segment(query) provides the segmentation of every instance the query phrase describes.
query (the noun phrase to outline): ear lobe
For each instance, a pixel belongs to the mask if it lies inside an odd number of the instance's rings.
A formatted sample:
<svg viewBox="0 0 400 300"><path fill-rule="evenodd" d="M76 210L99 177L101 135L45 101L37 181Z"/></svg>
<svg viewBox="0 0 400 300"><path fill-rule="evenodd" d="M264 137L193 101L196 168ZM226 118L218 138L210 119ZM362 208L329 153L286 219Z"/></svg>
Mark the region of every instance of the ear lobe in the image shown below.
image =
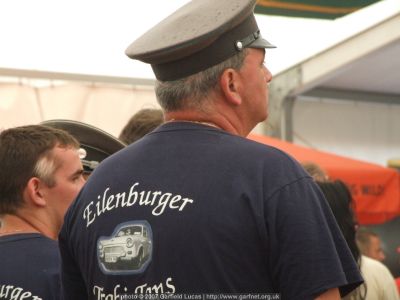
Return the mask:
<svg viewBox="0 0 400 300"><path fill-rule="evenodd" d="M45 194L43 190L44 185L39 178L35 177L32 177L28 182L26 188L25 187L26 191L27 192L32 203L35 205L43 207L46 206L46 200L44 196Z"/></svg>
<svg viewBox="0 0 400 300"><path fill-rule="evenodd" d="M242 98L240 92L241 83L239 75L236 70L229 68L224 71L220 78L220 84L221 88L226 100L230 103L236 106L241 104L242 102Z"/></svg>

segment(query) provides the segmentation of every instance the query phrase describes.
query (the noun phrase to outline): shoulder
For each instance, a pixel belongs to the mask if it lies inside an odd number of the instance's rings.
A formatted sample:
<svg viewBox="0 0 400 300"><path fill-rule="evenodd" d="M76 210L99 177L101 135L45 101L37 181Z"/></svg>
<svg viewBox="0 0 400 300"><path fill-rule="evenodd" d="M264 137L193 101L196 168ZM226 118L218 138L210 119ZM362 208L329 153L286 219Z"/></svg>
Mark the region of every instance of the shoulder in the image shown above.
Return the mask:
<svg viewBox="0 0 400 300"><path fill-rule="evenodd" d="M395 280L388 268L385 265L378 261L362 255L361 260L361 271L363 275L365 282L367 286L368 299L398 299L398 293L396 285Z"/></svg>
<svg viewBox="0 0 400 300"><path fill-rule="evenodd" d="M59 257L59 253L58 242L49 238L39 234L35 234L25 240L25 244L29 246L30 254L38 259L43 258L49 265L53 265L53 264L58 262Z"/></svg>
<svg viewBox="0 0 400 300"><path fill-rule="evenodd" d="M51 239L39 233L20 233L22 234L17 234L13 235L5 236L0 239L2 243L7 243L11 245L17 245L20 247L25 244L30 246L31 247L48 247L51 249L59 247L57 241Z"/></svg>
<svg viewBox="0 0 400 300"><path fill-rule="evenodd" d="M26 274L30 274L31 272L35 272L35 276L39 278L50 276L50 277L59 272L59 262L60 260L58 244L57 242L39 234L34 233L32 234L22 234L10 236L7 242L2 243L1 248L1 259L6 258L3 262L6 267L4 269L13 268L18 273L21 269L26 267L26 263L30 265L29 270L26 269Z"/></svg>
<svg viewBox="0 0 400 300"><path fill-rule="evenodd" d="M235 145L234 151L239 151L242 153L246 153L248 157L254 159L254 154L258 160L258 164L260 161L268 162L269 165L281 165L286 167L290 166L295 169L301 169L301 175L307 175L299 164L297 160L287 153L275 147L242 137L229 135L231 139L231 143Z"/></svg>
<svg viewBox="0 0 400 300"><path fill-rule="evenodd" d="M305 178L312 179L297 160L287 153L275 147L244 138L239 138L243 144L243 153L255 164L263 166L263 173L265 177L270 179L273 178L283 180L288 183L297 181Z"/></svg>
<svg viewBox="0 0 400 300"><path fill-rule="evenodd" d="M379 261L376 260L368 257L366 256L361 256L361 268L364 269L369 272L373 272L371 271L383 273L388 275L394 279L389 270L384 264Z"/></svg>

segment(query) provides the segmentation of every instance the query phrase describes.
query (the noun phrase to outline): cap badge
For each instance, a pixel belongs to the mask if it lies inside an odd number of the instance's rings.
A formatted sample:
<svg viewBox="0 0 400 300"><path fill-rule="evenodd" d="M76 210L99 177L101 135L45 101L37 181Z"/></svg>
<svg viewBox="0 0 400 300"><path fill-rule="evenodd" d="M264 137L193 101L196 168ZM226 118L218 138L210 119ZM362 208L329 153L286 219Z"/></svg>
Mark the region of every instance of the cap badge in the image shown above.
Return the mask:
<svg viewBox="0 0 400 300"><path fill-rule="evenodd" d="M79 157L81 160L85 158L86 158L87 154L87 152L84 148L80 148L78 151Z"/></svg>
<svg viewBox="0 0 400 300"><path fill-rule="evenodd" d="M235 47L236 45L236 49L239 51L242 51L243 49L243 45L241 41L237 41Z"/></svg>

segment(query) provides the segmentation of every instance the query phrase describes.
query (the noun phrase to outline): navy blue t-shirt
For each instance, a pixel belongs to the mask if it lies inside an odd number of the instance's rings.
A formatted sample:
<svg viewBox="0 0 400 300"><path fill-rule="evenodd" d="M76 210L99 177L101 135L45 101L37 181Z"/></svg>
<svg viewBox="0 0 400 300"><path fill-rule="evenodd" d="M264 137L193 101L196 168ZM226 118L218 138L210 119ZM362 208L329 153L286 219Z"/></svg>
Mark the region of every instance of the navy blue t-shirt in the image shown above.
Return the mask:
<svg viewBox="0 0 400 300"><path fill-rule="evenodd" d="M60 236L60 247L63 263L62 277L66 299L114 299L115 295L130 295L136 293L226 293L273 292L280 293L283 299L310 299L330 288L341 286L344 294L363 281L327 203L320 200L322 193L297 162L280 150L204 125L187 122L172 122L165 124L150 134L102 162L92 175L68 212Z"/></svg>
<svg viewBox="0 0 400 300"><path fill-rule="evenodd" d="M37 233L30 233L28 234L18 234L8 235L0 237L0 299L53 300L60 300L60 261L59 250L57 242Z"/></svg>

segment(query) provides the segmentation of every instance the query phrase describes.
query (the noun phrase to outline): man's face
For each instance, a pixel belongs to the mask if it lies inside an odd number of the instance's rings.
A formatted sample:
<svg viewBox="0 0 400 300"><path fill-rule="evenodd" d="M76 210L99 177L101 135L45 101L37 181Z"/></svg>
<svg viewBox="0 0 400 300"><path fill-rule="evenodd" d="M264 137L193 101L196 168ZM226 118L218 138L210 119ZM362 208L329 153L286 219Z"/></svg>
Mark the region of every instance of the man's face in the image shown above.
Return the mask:
<svg viewBox="0 0 400 300"><path fill-rule="evenodd" d="M265 54L265 50L261 49L248 49L248 54L240 71L241 77L245 81L244 102L247 108L248 116L255 122L254 126L258 123L264 121L268 115L268 84L272 78L271 74L264 64Z"/></svg>
<svg viewBox="0 0 400 300"><path fill-rule="evenodd" d="M383 261L385 259L385 255L383 251L379 237L374 236L370 236L369 241L369 245L368 252L366 255L370 257L379 261Z"/></svg>
<svg viewBox="0 0 400 300"><path fill-rule="evenodd" d="M53 152L59 165L58 169L55 171L54 175L55 185L52 187L46 187L43 189L49 209L55 223L61 227L66 211L85 183L83 176L83 168L77 149L69 147L67 148L56 147Z"/></svg>

